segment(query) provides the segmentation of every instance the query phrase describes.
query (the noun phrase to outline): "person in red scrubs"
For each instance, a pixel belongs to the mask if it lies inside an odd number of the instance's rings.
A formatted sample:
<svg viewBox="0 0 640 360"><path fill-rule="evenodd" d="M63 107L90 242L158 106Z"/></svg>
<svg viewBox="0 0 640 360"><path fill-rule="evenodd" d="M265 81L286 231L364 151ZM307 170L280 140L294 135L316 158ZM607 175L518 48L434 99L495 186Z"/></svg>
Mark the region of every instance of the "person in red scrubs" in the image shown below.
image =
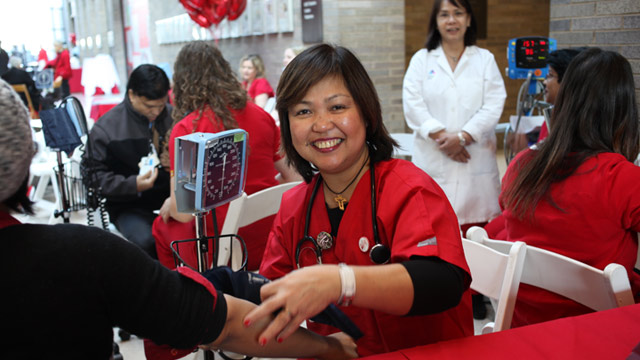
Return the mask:
<svg viewBox="0 0 640 360"><path fill-rule="evenodd" d="M262 108L264 108L269 98L275 96L272 88L265 76L265 67L262 58L256 54L251 54L243 57L240 62L240 71L242 87L247 91L249 96L254 103Z"/></svg>
<svg viewBox="0 0 640 360"><path fill-rule="evenodd" d="M395 144L383 123L380 104L373 83L359 60L347 48L322 44L303 51L286 67L279 82L277 108L280 117L283 146L287 156L306 181L285 193L271 231L259 273L275 281L261 287L262 305L244 318L247 326L278 309L284 309L260 336L262 343L283 340L300 324L334 302L365 334L357 342L359 355L363 356L473 335L473 325L469 287L471 276L464 256L457 218L445 194L433 179L410 162L391 158ZM338 332L335 328L310 322L307 328L322 334Z"/></svg>
<svg viewBox="0 0 640 360"><path fill-rule="evenodd" d="M636 301L640 300L640 274L633 271L639 247L636 233L640 231L640 168L633 164L640 151L640 129L632 68L627 60L616 52L590 48L577 55L569 65L556 98L548 137L534 148L523 151L515 158L504 176L502 193L500 199L507 230L507 241L519 241L564 255L600 269L613 262L620 264L626 268ZM591 312L588 308L570 300L537 288L522 284L519 289L512 326L521 326Z"/></svg>
<svg viewBox="0 0 640 360"><path fill-rule="evenodd" d="M204 41L194 41L185 45L177 56L173 78L174 86L174 107L173 116L177 123L173 126L168 144L171 170L170 195L161 207L159 216L155 219L152 229L159 261L169 268L175 267L173 253L170 245L172 241L192 239L196 237L194 215L178 212L176 204L174 170L175 138L195 132L214 133L234 128L240 128L248 131L249 149L245 191L248 195L285 182L302 180L300 176L287 163L280 149L280 136L279 131L269 114L251 102L235 77L230 66L216 47ZM258 269L274 216L270 216L240 229L237 234L246 242L248 255L248 271ZM182 258L186 264L195 267L197 263L195 243L183 243L179 249ZM217 227L222 228L229 205L226 204L215 209ZM214 236L213 216L207 214L207 222L208 236Z"/></svg>

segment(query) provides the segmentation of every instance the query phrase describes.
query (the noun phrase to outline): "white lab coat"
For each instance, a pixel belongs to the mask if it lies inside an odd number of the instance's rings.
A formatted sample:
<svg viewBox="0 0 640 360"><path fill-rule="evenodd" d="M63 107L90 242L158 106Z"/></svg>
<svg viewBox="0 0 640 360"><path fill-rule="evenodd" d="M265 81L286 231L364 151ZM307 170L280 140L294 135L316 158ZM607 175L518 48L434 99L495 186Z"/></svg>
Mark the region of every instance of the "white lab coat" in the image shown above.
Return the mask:
<svg viewBox="0 0 640 360"><path fill-rule="evenodd" d="M403 106L406 122L415 134L413 162L431 176L441 186L448 197L461 225L488 221L500 213L498 198L500 187L499 173L496 161L496 144L495 127L501 115L506 97L505 86L493 55L487 50L472 45L465 49L453 73L441 46L431 51L422 48L412 57L403 82ZM466 131L475 141L466 147L471 157L468 163L455 162L438 149L436 142L428 135L443 129L450 132Z"/></svg>

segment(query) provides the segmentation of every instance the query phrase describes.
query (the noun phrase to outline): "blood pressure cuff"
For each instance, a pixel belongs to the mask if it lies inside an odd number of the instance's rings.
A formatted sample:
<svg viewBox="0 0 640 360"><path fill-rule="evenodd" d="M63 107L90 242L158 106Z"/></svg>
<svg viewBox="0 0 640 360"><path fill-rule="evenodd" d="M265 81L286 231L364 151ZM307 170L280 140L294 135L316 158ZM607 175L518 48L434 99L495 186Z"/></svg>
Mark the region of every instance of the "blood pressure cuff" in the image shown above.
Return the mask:
<svg viewBox="0 0 640 360"><path fill-rule="evenodd" d="M210 281L218 291L246 300L258 305L261 303L260 292L260 288L270 280L259 274L245 271L240 271L234 272L228 267L224 266L205 271L202 275ZM331 304L324 310L309 320L335 327L357 340L363 336L361 330L338 308L333 304Z"/></svg>

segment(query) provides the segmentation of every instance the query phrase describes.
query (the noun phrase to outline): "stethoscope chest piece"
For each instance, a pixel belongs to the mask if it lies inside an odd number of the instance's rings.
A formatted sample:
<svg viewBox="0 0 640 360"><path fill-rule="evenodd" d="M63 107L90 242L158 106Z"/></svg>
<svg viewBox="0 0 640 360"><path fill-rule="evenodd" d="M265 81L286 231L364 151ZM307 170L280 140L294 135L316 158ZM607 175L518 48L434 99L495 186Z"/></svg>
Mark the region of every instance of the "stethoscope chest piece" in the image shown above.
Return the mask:
<svg viewBox="0 0 640 360"><path fill-rule="evenodd" d="M389 247L380 243L376 243L372 248L369 254L372 261L376 264L385 264L389 261L391 257L391 253Z"/></svg>

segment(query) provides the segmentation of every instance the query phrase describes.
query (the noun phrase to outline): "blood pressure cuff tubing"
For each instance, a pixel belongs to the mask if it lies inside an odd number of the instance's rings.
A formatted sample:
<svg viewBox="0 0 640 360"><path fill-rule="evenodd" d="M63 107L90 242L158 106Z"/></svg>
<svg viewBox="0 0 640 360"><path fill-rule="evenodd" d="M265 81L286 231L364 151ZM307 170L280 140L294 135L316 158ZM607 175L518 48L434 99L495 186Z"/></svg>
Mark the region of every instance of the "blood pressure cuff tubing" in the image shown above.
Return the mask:
<svg viewBox="0 0 640 360"><path fill-rule="evenodd" d="M261 304L260 292L260 288L270 281L263 276L253 272L241 271L234 272L228 267L224 266L205 271L202 275L210 281L218 291L249 301L255 304ZM309 320L335 327L357 340L363 336L361 330L338 308L331 303L327 308Z"/></svg>

